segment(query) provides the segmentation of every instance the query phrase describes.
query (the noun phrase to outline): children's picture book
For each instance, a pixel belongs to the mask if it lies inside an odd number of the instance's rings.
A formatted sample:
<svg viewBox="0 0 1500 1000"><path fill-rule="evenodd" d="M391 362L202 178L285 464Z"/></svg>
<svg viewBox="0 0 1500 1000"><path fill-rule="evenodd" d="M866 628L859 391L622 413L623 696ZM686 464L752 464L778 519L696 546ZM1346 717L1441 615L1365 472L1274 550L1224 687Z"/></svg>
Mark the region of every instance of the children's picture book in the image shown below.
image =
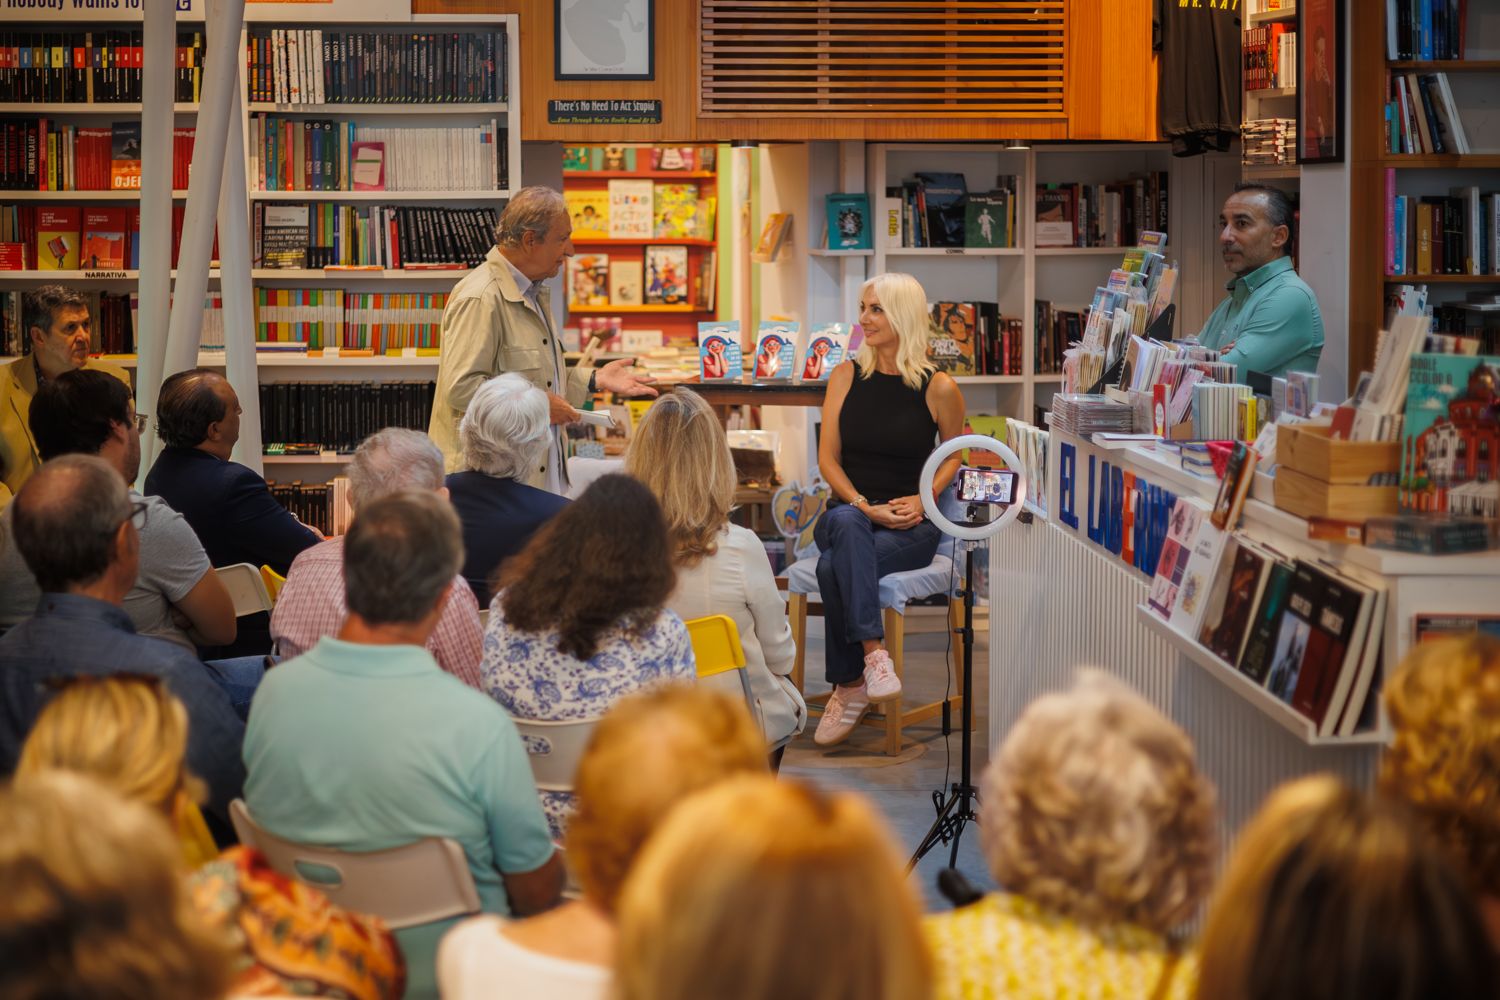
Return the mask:
<svg viewBox="0 0 1500 1000"><path fill-rule="evenodd" d="M82 248L80 256L80 266L86 270L121 270L126 268L128 229L128 211L123 207L86 206L83 210L82 231Z"/></svg>
<svg viewBox="0 0 1500 1000"><path fill-rule="evenodd" d="M643 305L643 264L641 260L627 259L612 259L609 263L609 289L610 305Z"/></svg>
<svg viewBox="0 0 1500 1000"><path fill-rule="evenodd" d="M833 368L843 361L849 349L851 326L845 323L829 323L813 327L807 340L807 344L798 360L799 380L804 382L827 381Z"/></svg>
<svg viewBox="0 0 1500 1000"><path fill-rule="evenodd" d="M594 170L616 172L629 172L637 169L637 147L618 145L610 145L595 148L593 152Z"/></svg>
<svg viewBox="0 0 1500 1000"><path fill-rule="evenodd" d="M1418 354L1411 358L1403 434L1399 501L1403 510L1431 513L1448 512L1494 518L1500 515L1500 478L1495 471L1500 458L1500 357L1480 355Z"/></svg>
<svg viewBox="0 0 1500 1000"><path fill-rule="evenodd" d="M568 259L568 303L570 307L586 307L607 306L611 304L609 275L610 262L607 254L578 254Z"/></svg>
<svg viewBox="0 0 1500 1000"><path fill-rule="evenodd" d="M564 150L562 168L564 172L570 172L591 171L593 166L591 146L567 146Z"/></svg>
<svg viewBox="0 0 1500 1000"><path fill-rule="evenodd" d="M976 373L976 311L973 302L936 302L931 309L932 330L928 344L928 358L941 370L953 375L972 375Z"/></svg>
<svg viewBox="0 0 1500 1000"><path fill-rule="evenodd" d="M564 192L565 203L572 225L572 237L576 240L594 240L610 238L610 193L606 190L594 189L590 190L571 190Z"/></svg>
<svg viewBox="0 0 1500 1000"><path fill-rule="evenodd" d="M789 213L770 213L766 219L755 250L752 255L753 259L759 262L771 262L775 260L789 235L792 217Z"/></svg>
<svg viewBox="0 0 1500 1000"><path fill-rule="evenodd" d="M1011 230L1011 191L997 190L984 193L969 194L965 209L964 246L972 248L997 248L1014 246L1014 242Z"/></svg>
<svg viewBox="0 0 1500 1000"><path fill-rule="evenodd" d="M799 324L793 322L761 321L755 348L753 376L756 381L785 381L791 378L796 361L796 346Z"/></svg>
<svg viewBox="0 0 1500 1000"><path fill-rule="evenodd" d="M111 123L110 187L114 190L139 190L141 179L141 124L137 121L125 123Z"/></svg>
<svg viewBox="0 0 1500 1000"><path fill-rule="evenodd" d="M645 250L644 273L644 299L647 304L658 304L673 305L687 302L689 282L688 267L688 252L686 247L666 246L647 246Z"/></svg>
<svg viewBox="0 0 1500 1000"><path fill-rule="evenodd" d="M350 143L350 149L353 160L351 175L353 190L385 190L385 142L357 141Z"/></svg>
<svg viewBox="0 0 1500 1000"><path fill-rule="evenodd" d="M963 174L946 172L923 172L915 175L922 187L930 245L936 247L964 247L965 220L967 195L966 179Z"/></svg>
<svg viewBox="0 0 1500 1000"><path fill-rule="evenodd" d="M654 185L653 234L655 238L687 239L701 237L702 224L699 215L700 207L698 186L693 183L667 183L659 182Z"/></svg>
<svg viewBox="0 0 1500 1000"><path fill-rule="evenodd" d="M652 233L654 187L652 181L639 179L612 179L608 183L607 232L610 239L651 239Z"/></svg>
<svg viewBox="0 0 1500 1000"><path fill-rule="evenodd" d="M740 344L740 326L738 321L700 322L698 328L698 341L700 376L703 381L729 381L739 379L744 373L742 351Z"/></svg>
<svg viewBox="0 0 1500 1000"><path fill-rule="evenodd" d="M79 268L80 254L80 234L82 210L77 206L63 206L43 204L37 207L36 230L37 266L39 270L75 270Z"/></svg>
<svg viewBox="0 0 1500 1000"><path fill-rule="evenodd" d="M653 170L668 171L691 171L697 169L695 151L695 147L667 146L665 147L652 147L651 152Z"/></svg>
<svg viewBox="0 0 1500 1000"><path fill-rule="evenodd" d="M872 248L872 228L869 198L867 194L860 193L852 194L836 193L825 196L828 239L828 250L863 250Z"/></svg>

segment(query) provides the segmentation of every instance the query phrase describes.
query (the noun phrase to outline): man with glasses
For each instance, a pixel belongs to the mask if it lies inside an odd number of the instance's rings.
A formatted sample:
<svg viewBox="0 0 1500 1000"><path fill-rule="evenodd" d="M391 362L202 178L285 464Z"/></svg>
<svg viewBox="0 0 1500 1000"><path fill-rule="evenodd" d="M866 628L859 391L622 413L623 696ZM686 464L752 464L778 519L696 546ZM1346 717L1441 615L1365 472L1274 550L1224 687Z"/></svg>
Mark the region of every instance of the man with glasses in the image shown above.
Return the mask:
<svg viewBox="0 0 1500 1000"><path fill-rule="evenodd" d="M25 293L22 302L22 324L32 352L0 368L0 480L12 493L18 490L42 460L28 425L29 408L40 386L66 372L83 369L105 372L129 387L128 375L123 369L89 356L91 348L91 318L87 299L76 291L59 285L45 285Z"/></svg>
<svg viewBox="0 0 1500 1000"><path fill-rule="evenodd" d="M235 639L236 623L231 599L213 571L203 548L189 524L158 497L145 497L132 490L131 500L145 505L140 528L140 568L134 585L124 597L123 608L139 633L169 640L194 655L196 645L221 645ZM42 384L30 406L30 429L43 462L67 453L99 456L128 483L135 481L141 461L140 433L146 418L135 413L128 388L104 372L82 370L65 373ZM0 542L0 626L10 626L35 613L42 591L14 546ZM7 535L12 530L8 507L0 522Z"/></svg>
<svg viewBox="0 0 1500 1000"><path fill-rule="evenodd" d="M172 643L138 635L123 607L136 585L143 549L141 533L152 517L153 501L131 494L116 467L99 457L74 454L51 459L33 474L7 510L15 548L43 591L33 615L0 638L0 776L13 772L22 745L44 703L50 683L77 675L145 674L160 676L189 714L188 769L209 785L209 814L226 823L228 803L241 792L245 772L239 755L245 730L228 697L193 654Z"/></svg>

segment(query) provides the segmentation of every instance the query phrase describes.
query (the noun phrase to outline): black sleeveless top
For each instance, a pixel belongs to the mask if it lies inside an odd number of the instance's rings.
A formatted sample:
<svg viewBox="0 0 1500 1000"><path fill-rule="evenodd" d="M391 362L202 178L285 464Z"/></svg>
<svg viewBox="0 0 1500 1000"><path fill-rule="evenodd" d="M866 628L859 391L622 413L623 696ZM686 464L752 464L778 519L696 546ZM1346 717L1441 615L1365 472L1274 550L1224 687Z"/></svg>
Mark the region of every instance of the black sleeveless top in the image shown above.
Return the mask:
<svg viewBox="0 0 1500 1000"><path fill-rule="evenodd" d="M854 377L839 414L842 468L856 489L872 504L880 504L901 496L918 495L921 469L937 443L938 427L928 408L924 395L933 373L924 374L921 389L913 390L899 376L876 372L864 379L856 362Z"/></svg>

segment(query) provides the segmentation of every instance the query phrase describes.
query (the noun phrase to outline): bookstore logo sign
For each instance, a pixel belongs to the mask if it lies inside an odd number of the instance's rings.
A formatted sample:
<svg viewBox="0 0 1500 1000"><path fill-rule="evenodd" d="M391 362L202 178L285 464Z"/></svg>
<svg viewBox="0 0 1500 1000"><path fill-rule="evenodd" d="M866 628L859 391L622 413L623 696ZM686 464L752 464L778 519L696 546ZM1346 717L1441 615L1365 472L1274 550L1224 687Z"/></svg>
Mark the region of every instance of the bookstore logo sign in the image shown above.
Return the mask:
<svg viewBox="0 0 1500 1000"><path fill-rule="evenodd" d="M662 120L662 102L657 100L599 99L582 99L578 100L548 100L548 123L555 125L633 125L660 124Z"/></svg>
<svg viewBox="0 0 1500 1000"><path fill-rule="evenodd" d="M1111 453L1081 442L1059 441L1057 523L1070 533L1103 549L1147 577L1154 576L1156 563L1167 534L1168 517L1177 497L1172 491L1156 485L1114 461Z"/></svg>

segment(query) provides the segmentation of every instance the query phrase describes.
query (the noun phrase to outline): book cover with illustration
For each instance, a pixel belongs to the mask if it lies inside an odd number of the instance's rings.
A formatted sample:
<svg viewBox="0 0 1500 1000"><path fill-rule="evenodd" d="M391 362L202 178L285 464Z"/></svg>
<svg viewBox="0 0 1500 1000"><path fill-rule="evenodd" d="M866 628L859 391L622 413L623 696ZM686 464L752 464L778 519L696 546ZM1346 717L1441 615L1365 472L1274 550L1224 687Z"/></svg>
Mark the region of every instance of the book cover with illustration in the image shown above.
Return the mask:
<svg viewBox="0 0 1500 1000"><path fill-rule="evenodd" d="M753 376L756 381L785 381L790 379L796 359L796 344L800 325L794 322L762 321L759 328L755 349Z"/></svg>
<svg viewBox="0 0 1500 1000"><path fill-rule="evenodd" d="M126 250L128 230L128 213L124 207L104 207L88 206L83 209L82 222L82 247L80 255L80 266L87 270L122 270L126 268Z"/></svg>
<svg viewBox="0 0 1500 1000"><path fill-rule="evenodd" d="M929 339L927 353L929 359L941 370L955 376L976 374L976 311L973 302L937 302L931 308L932 329Z"/></svg>
<svg viewBox="0 0 1500 1000"><path fill-rule="evenodd" d="M965 207L967 200L966 178L962 173L942 172L922 172L915 175L921 185L930 245L936 247L964 247L965 223Z"/></svg>
<svg viewBox="0 0 1500 1000"><path fill-rule="evenodd" d="M112 123L111 128L110 187L114 190L139 190L141 179L141 126L139 122L127 123Z"/></svg>
<svg viewBox="0 0 1500 1000"><path fill-rule="evenodd" d="M1246 539L1235 537L1225 551L1223 559L1199 634L1199 641L1230 666L1237 664L1249 638L1252 625L1252 614L1260 598L1275 562L1274 557Z"/></svg>
<svg viewBox="0 0 1500 1000"><path fill-rule="evenodd" d="M1057 247L1072 246L1076 244L1075 205L1072 189L1038 184L1035 195L1035 245L1039 247Z"/></svg>
<svg viewBox="0 0 1500 1000"><path fill-rule="evenodd" d="M572 238L576 240L610 239L610 193L606 190L594 189L590 190L571 190L564 192L566 207L572 223Z"/></svg>
<svg viewBox="0 0 1500 1000"><path fill-rule="evenodd" d="M659 182L654 185L653 231L654 238L673 239L701 238L702 233L702 223L697 185L692 183L665 183Z"/></svg>
<svg viewBox="0 0 1500 1000"><path fill-rule="evenodd" d="M564 148L562 168L563 172L573 172L590 171L593 165L592 160L592 149L587 146L569 146Z"/></svg>
<svg viewBox="0 0 1500 1000"><path fill-rule="evenodd" d="M1419 354L1411 358L1406 408L1402 432L1402 457L1399 500L1402 508L1409 511L1461 513L1493 518L1500 515L1500 476L1496 476L1500 455L1500 357L1479 355Z"/></svg>
<svg viewBox="0 0 1500 1000"><path fill-rule="evenodd" d="M972 248L1000 248L1015 246L1011 223L1012 192L1004 190L995 190L990 192L969 194L965 210L964 246Z"/></svg>
<svg viewBox="0 0 1500 1000"><path fill-rule="evenodd" d="M568 259L568 303L570 307L593 307L610 305L609 256L604 254L578 254Z"/></svg>
<svg viewBox="0 0 1500 1000"><path fill-rule="evenodd" d="M625 260L614 259L609 262L609 288L611 305L643 305L643 261L633 259Z"/></svg>
<svg viewBox="0 0 1500 1000"><path fill-rule="evenodd" d="M872 248L872 225L869 199L867 194L859 193L850 194L836 193L826 196L827 238L827 248L833 250L864 250Z"/></svg>
<svg viewBox="0 0 1500 1000"><path fill-rule="evenodd" d="M652 169L663 171L692 171L698 169L695 147L660 146L651 148Z"/></svg>
<svg viewBox="0 0 1500 1000"><path fill-rule="evenodd" d="M636 146L609 145L592 148L592 157L593 169L600 171L617 172L627 172L636 171L638 162Z"/></svg>
<svg viewBox="0 0 1500 1000"><path fill-rule="evenodd" d="M1169 516L1167 537L1160 552L1152 584L1148 594L1148 605L1164 620L1169 620L1201 525L1206 519L1207 505L1191 497L1178 497Z"/></svg>
<svg viewBox="0 0 1500 1000"><path fill-rule="evenodd" d="M805 347L798 360L799 380L803 382L827 381L834 367L843 361L848 353L851 335L851 326L845 323L827 323L812 328Z"/></svg>
<svg viewBox="0 0 1500 1000"><path fill-rule="evenodd" d="M608 182L607 230L609 239L650 239L652 235L653 184L650 180L630 179L613 179Z"/></svg>
<svg viewBox="0 0 1500 1000"><path fill-rule="evenodd" d="M644 275L644 299L647 304L676 305L686 303L689 285L688 264L688 252L686 247L664 246L648 246L645 250Z"/></svg>
<svg viewBox="0 0 1500 1000"><path fill-rule="evenodd" d="M744 374L742 351L740 344L740 325L738 321L721 322L700 322L698 326L698 341L700 376L703 381L730 381L739 379Z"/></svg>
<svg viewBox="0 0 1500 1000"><path fill-rule="evenodd" d="M80 254L80 233L82 209L76 206L39 205L37 211L36 234L37 266L39 270L75 270L79 268Z"/></svg>
<svg viewBox="0 0 1500 1000"><path fill-rule="evenodd" d="M1322 601L1323 587L1320 578L1307 563L1297 560L1286 605L1278 625L1267 685L1270 692L1287 704L1291 704L1306 658L1307 648Z"/></svg>

